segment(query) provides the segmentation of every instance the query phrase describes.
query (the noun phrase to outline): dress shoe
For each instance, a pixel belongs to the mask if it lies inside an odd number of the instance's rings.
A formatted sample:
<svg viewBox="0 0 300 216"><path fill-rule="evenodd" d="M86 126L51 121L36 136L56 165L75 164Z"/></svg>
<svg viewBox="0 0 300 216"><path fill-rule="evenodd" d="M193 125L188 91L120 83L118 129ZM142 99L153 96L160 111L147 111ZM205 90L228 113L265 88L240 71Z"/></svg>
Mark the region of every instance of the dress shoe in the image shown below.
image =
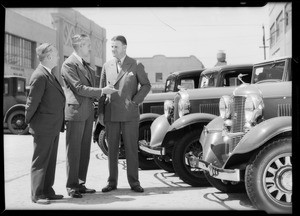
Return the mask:
<svg viewBox="0 0 300 216"><path fill-rule="evenodd" d="M97 190L86 188L85 185L81 185L81 186L78 191L81 193L95 193L96 191Z"/></svg>
<svg viewBox="0 0 300 216"><path fill-rule="evenodd" d="M102 189L102 192L105 192L103 193L108 192L114 190L115 190L118 188L115 186L108 185Z"/></svg>
<svg viewBox="0 0 300 216"><path fill-rule="evenodd" d="M131 188L132 191L133 189L133 191L141 193L145 191L144 190L140 185L138 185Z"/></svg>
<svg viewBox="0 0 300 216"><path fill-rule="evenodd" d="M68 195L73 198L82 198L82 194L78 191L74 190L70 190L69 192L68 190Z"/></svg>
<svg viewBox="0 0 300 216"><path fill-rule="evenodd" d="M35 203L45 205L50 204L50 200L46 198L40 198L42 199L31 200Z"/></svg>
<svg viewBox="0 0 300 216"><path fill-rule="evenodd" d="M48 198L46 199L53 200L63 199L63 195L55 194L54 195L50 195L46 197Z"/></svg>

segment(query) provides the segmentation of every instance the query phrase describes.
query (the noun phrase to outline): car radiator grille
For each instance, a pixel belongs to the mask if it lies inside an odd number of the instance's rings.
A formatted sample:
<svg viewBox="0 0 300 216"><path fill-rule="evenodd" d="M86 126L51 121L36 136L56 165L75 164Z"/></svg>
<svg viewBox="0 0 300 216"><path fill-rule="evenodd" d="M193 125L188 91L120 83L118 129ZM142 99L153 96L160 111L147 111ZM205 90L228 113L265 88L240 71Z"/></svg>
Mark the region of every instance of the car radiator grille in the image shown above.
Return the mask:
<svg viewBox="0 0 300 216"><path fill-rule="evenodd" d="M151 106L150 109L150 113L154 113L163 114L164 112L164 106L163 105L161 106Z"/></svg>
<svg viewBox="0 0 300 216"><path fill-rule="evenodd" d="M235 96L233 100L232 107L231 111L232 111L231 115L232 119L232 126L230 132L233 133L239 132L243 132L243 128L245 123L245 110L244 112L245 102L246 98L242 96ZM232 142L229 147L229 152L232 152L242 138L242 136L237 137L233 138Z"/></svg>
<svg viewBox="0 0 300 216"><path fill-rule="evenodd" d="M209 104L200 104L199 107L199 112L202 113L207 113L217 115L219 115L219 104L217 103L213 103Z"/></svg>
<svg viewBox="0 0 300 216"><path fill-rule="evenodd" d="M292 107L291 104L278 104L277 111L277 116L291 116L292 111Z"/></svg>

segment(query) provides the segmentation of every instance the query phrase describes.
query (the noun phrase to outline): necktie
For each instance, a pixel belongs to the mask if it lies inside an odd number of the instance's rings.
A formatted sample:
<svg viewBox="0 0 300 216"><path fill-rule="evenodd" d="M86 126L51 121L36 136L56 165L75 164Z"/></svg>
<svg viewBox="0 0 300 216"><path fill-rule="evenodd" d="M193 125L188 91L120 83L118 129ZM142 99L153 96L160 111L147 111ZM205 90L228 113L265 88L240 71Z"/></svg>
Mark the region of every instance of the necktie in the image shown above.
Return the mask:
<svg viewBox="0 0 300 216"><path fill-rule="evenodd" d="M61 86L60 82L58 80L54 74L50 73L57 83Z"/></svg>
<svg viewBox="0 0 300 216"><path fill-rule="evenodd" d="M121 60L119 58L117 61L117 72L118 74L121 70Z"/></svg>
<svg viewBox="0 0 300 216"><path fill-rule="evenodd" d="M91 81L91 73L90 75L91 71L90 73L89 67L87 63L87 62L82 59L83 66L85 67L88 73L88 76Z"/></svg>
<svg viewBox="0 0 300 216"><path fill-rule="evenodd" d="M87 62L82 59L83 66L88 70L89 70Z"/></svg>

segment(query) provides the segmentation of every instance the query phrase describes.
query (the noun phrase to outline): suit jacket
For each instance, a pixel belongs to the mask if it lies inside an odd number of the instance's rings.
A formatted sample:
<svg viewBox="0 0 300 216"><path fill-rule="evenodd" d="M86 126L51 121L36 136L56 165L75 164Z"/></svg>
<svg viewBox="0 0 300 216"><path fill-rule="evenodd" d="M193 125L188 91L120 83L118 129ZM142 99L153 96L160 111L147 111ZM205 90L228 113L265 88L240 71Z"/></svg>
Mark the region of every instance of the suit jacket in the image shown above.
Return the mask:
<svg viewBox="0 0 300 216"><path fill-rule="evenodd" d="M139 116L140 116L138 104L143 102L144 99L151 89L151 85L145 72L143 65L130 57L126 56L121 67L121 71L117 75L117 67L115 59L111 60L104 64L101 74L100 81L100 87L103 87L109 83L113 85L119 91L110 95L110 98L105 106L104 121L122 121L120 122L139 120Z"/></svg>
<svg viewBox="0 0 300 216"><path fill-rule="evenodd" d="M26 104L25 113L25 121L29 126L29 131L31 134L42 135L56 135L64 131L64 113L65 103L66 99L62 87L49 72L41 65L39 65L32 75L30 79L30 89Z"/></svg>
<svg viewBox="0 0 300 216"><path fill-rule="evenodd" d="M90 67L87 70L80 61L72 54L65 60L62 66L61 72L64 84L64 91L66 96L65 119L67 120L80 121L84 121L92 114L94 114L94 108L93 103L94 99L99 99L103 90L95 87L95 74L94 70Z"/></svg>

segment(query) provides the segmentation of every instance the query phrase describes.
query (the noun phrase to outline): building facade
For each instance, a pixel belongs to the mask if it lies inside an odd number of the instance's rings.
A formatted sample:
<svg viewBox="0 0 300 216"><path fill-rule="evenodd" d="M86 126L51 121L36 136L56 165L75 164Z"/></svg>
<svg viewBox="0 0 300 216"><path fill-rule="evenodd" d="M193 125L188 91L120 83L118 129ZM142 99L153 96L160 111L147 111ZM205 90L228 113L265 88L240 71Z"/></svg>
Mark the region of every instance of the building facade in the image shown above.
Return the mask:
<svg viewBox="0 0 300 216"><path fill-rule="evenodd" d="M189 70L200 69L204 68L204 66L200 60L194 56L192 55L188 57L167 57L163 55L156 55L152 57L135 57L135 60L136 59L142 63L143 63L144 67L152 86L152 92L161 92L164 90L165 84L166 79L170 73L177 71Z"/></svg>
<svg viewBox="0 0 300 216"><path fill-rule="evenodd" d="M274 3L268 3L269 21L270 32L269 41L269 57L271 58L283 56L292 56L292 2L276 2Z"/></svg>
<svg viewBox="0 0 300 216"><path fill-rule="evenodd" d="M31 75L39 63L35 51L36 47L45 42L54 44L58 50L60 59L59 64L54 72L57 73L60 69L63 62L73 51L71 43L71 37L75 34L85 33L90 36L93 49L89 63L94 68L98 77L101 72L102 66L106 60L106 30L85 17L78 12L70 8L10 8L5 10L5 42L4 75L17 75L26 77L27 85L29 84L29 80ZM56 76L61 80L61 76Z"/></svg>

